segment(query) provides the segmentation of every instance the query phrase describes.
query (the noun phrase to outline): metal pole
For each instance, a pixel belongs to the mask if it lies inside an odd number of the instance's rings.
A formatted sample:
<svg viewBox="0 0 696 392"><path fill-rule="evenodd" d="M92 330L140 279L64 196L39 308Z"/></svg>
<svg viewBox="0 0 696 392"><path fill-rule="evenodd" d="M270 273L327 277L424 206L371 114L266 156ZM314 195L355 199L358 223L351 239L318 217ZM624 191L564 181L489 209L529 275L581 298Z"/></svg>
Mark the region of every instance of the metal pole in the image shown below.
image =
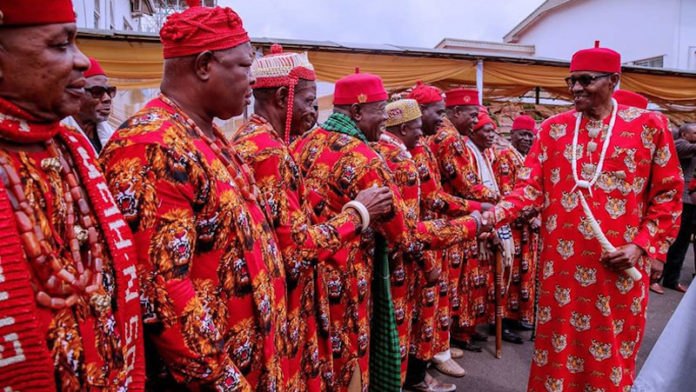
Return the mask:
<svg viewBox="0 0 696 392"><path fill-rule="evenodd" d="M476 67L476 81L477 89L479 97L479 105L483 105L483 60L479 59L477 62Z"/></svg>

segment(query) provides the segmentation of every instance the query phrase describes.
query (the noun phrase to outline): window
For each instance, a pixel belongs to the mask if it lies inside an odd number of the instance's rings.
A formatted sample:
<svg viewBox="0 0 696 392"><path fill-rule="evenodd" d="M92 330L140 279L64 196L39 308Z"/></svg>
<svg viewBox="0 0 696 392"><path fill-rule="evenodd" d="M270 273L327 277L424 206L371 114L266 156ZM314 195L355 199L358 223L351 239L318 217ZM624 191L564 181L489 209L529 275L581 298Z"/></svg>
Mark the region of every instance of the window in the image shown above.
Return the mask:
<svg viewBox="0 0 696 392"><path fill-rule="evenodd" d="M100 19L101 13L100 0L94 0L94 27L95 29L99 29L100 25Z"/></svg>
<svg viewBox="0 0 696 392"><path fill-rule="evenodd" d="M646 58L648 59L637 60L633 62L633 65L648 67L657 68L663 68L664 66L664 56L656 56L658 57Z"/></svg>
<svg viewBox="0 0 696 392"><path fill-rule="evenodd" d="M114 11L113 0L109 0L109 14L110 26L110 30L115 30L115 20Z"/></svg>

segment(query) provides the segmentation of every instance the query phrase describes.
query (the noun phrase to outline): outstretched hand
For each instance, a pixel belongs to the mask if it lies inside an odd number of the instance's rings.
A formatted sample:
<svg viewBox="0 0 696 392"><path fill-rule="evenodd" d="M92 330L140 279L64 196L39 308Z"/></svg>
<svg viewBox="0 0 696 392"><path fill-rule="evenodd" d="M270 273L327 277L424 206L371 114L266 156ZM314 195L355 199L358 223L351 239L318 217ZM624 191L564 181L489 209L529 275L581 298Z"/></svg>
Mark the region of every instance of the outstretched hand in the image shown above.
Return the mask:
<svg viewBox="0 0 696 392"><path fill-rule="evenodd" d="M627 244L617 248L615 252L603 254L600 261L605 267L615 272L621 272L636 265L640 257L644 254L644 250L638 246L631 243L632 244Z"/></svg>
<svg viewBox="0 0 696 392"><path fill-rule="evenodd" d="M355 201L359 202L365 206L370 216L370 220L378 218L390 212L392 208L393 202L392 194L389 187L379 187L373 186L359 192L355 199Z"/></svg>

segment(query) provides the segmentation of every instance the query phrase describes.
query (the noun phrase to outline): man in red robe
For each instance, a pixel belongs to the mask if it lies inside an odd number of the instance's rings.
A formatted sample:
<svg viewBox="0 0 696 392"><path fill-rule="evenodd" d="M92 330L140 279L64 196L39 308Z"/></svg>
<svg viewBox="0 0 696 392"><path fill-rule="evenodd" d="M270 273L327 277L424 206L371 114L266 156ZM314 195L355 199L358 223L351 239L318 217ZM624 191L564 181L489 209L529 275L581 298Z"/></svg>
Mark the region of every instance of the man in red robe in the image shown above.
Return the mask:
<svg viewBox="0 0 696 392"><path fill-rule="evenodd" d="M490 183L484 184L480 176L475 153L479 149L470 141L469 136L479 120L478 91L464 88L456 88L446 92L445 104L448 121L433 135L428 138L430 146L437 159L442 177L442 184L445 191L459 197L485 203L497 202L498 194ZM478 241L470 241L460 245L458 250L451 249L448 255L452 260L462 264L460 276L450 277L450 293L451 313L453 322L451 340L466 350L481 352L481 347L472 341L477 340L486 340L485 336L475 331L475 325L489 322L491 310L489 299L489 289L493 289L488 261L479 257ZM493 158L490 150L484 147L485 158L490 162Z"/></svg>
<svg viewBox="0 0 696 392"><path fill-rule="evenodd" d="M433 288L427 287L423 289L423 304L434 302L435 326L425 322L429 306L422 306L421 310L414 322L414 342L411 346L411 354L421 359L430 358L438 371L450 376L461 377L467 373L454 359L463 357L463 351L456 347L450 346L450 328L451 324L450 305L450 287L458 287L462 263L458 245L445 250L429 251L426 255L441 263L442 273L437 285ZM445 117L445 104L442 91L436 87L425 85L419 82L407 97L417 100L422 113L422 130L425 138L409 151L416 163L421 183L421 219L433 219L439 217L457 217L477 210L481 211L492 208L491 204L462 199L445 192L441 184L441 177L437 161L427 141L440 127L452 125ZM434 329L434 339L430 342L417 338L429 329ZM448 252L451 252L458 257L449 257Z"/></svg>
<svg viewBox="0 0 696 392"><path fill-rule="evenodd" d="M182 12L170 15L160 31L164 58L164 70L160 94L122 125L101 153L110 187L122 212L135 234L144 323L152 355L148 359L148 379L152 390L181 389L239 391L276 391L285 387L287 334L285 269L277 240L268 220L269 214L264 196L259 192L250 171L214 124L213 118L228 119L241 113L250 100L253 78L250 74L253 52L239 16L230 8L193 6Z"/></svg>
<svg viewBox="0 0 696 392"><path fill-rule="evenodd" d="M144 389L144 351L133 238L108 189L88 140L78 130L60 125L61 118L77 114L85 84L84 72L90 63L75 44L77 32L72 2L67 0L21 2L2 0L0 5L0 187L0 387L5 391L72 391L119 390L140 391Z"/></svg>
<svg viewBox="0 0 696 392"><path fill-rule="evenodd" d="M376 381L392 390L400 390L399 370L391 368L385 371L397 374L385 374L378 363L368 369L368 348L370 340L370 328L368 320L370 297L369 283L373 276L373 260L378 260L374 266L376 284L381 280L390 279L383 258L372 256L381 252L380 246L375 247L375 239L379 245L384 237L393 249L398 248L409 257L416 256L429 247L440 247L464 236L474 236L480 223L477 219L466 217L454 224L442 221L420 222L414 227L405 216L406 210L403 199L384 160L367 143L377 141L383 132L387 117L385 109L387 96L380 77L366 73L356 73L338 80L334 95L334 112L321 126L307 133L293 144L291 148L310 192L317 196L310 199L317 214L324 219L332 217L360 190L376 185L391 187L394 201L393 211L382 219L376 221L373 229L367 230L331 258L324 272L329 294L332 349L338 389L345 390L350 384L360 386ZM435 265L422 265L423 271L433 283L439 274ZM387 314L380 313L384 308L373 313L373 320L393 322ZM384 298L376 298L373 285L373 303Z"/></svg>
<svg viewBox="0 0 696 392"><path fill-rule="evenodd" d="M328 298L324 294L315 299L315 265L324 261L358 235L375 219L391 209L391 195L388 188L368 188L357 194L356 199L348 203L344 211L318 225L306 200L304 181L286 143L290 137L301 135L314 125L316 96L316 86L314 70L305 53L282 52L280 45L272 45L270 55L256 59L252 65L252 73L256 81L253 86L255 102L253 116L232 136L235 149L254 172L255 181L266 198L270 211L270 222L277 236L286 271L288 287L288 344L289 372L286 391L317 391L333 389L331 347L328 338L328 322L317 329L317 305L328 306ZM369 214L367 221L363 221L359 211L351 206L359 203Z"/></svg>
<svg viewBox="0 0 696 392"><path fill-rule="evenodd" d="M528 387L529 391L629 391L635 376L635 358L643 336L650 273L660 274L669 245L676 236L681 214L680 196L683 180L672 139L661 117L649 111L617 104L611 96L620 78L621 66L620 55L611 49L596 47L575 52L571 61L570 75L566 80L574 98L575 109L550 118L542 124L539 135L525 161L525 168L519 172L515 191L496 205L494 216L499 223L511 222L527 206L541 210L542 268L535 349Z"/></svg>
<svg viewBox="0 0 696 392"><path fill-rule="evenodd" d="M512 237L514 244L514 258L509 270L505 271L503 281L505 285L504 299L503 339L514 343L521 344L522 340L519 336L511 332L514 327L524 330L531 330L534 317L534 302L536 274L538 234L540 219L536 216L521 216L510 225ZM502 197L511 193L516 184L518 171L523 168L524 158L532 144L536 131L536 121L531 117L524 114L514 119L511 131L511 138L510 142L498 136L499 142L495 144L493 148L495 159L492 165Z"/></svg>
<svg viewBox="0 0 696 392"><path fill-rule="evenodd" d="M399 250L395 249L390 256L392 264L391 286L399 335L402 360L402 380L406 380L404 389L420 391L454 391L454 385L441 383L426 374L427 363L433 355L419 356L417 351L414 356L408 356L411 337L416 343L433 339L434 313L435 292L427 289L431 286L426 275L419 266L428 263L441 263L430 259L426 262L416 259L416 264ZM409 151L416 148L421 142L422 133L421 129L422 123L420 109L417 100L405 99L389 103L386 108L389 117L386 132L382 133L378 143L373 143L374 148L385 160L401 193L406 209L405 218L409 221L411 226L415 226L415 222L420 221L420 209L422 190L418 168ZM412 316L417 313L419 317L431 318L426 325L430 325L431 329L420 330L421 334L412 334L411 327ZM467 238L460 235L458 239L454 235L451 242L458 243Z"/></svg>

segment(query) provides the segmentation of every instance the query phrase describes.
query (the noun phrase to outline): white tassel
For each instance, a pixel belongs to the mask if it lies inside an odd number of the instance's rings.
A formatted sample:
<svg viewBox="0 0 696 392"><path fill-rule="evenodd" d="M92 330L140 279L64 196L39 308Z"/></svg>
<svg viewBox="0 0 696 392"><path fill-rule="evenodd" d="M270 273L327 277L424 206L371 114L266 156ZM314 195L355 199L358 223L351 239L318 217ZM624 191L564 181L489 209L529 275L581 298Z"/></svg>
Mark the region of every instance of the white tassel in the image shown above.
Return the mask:
<svg viewBox="0 0 696 392"><path fill-rule="evenodd" d="M577 191L585 214L589 220L590 225L603 250L608 253L616 252L616 248L612 245L602 231L582 193L583 192ZM637 281L641 280L642 276L638 269L633 267L624 270L633 280Z"/></svg>

